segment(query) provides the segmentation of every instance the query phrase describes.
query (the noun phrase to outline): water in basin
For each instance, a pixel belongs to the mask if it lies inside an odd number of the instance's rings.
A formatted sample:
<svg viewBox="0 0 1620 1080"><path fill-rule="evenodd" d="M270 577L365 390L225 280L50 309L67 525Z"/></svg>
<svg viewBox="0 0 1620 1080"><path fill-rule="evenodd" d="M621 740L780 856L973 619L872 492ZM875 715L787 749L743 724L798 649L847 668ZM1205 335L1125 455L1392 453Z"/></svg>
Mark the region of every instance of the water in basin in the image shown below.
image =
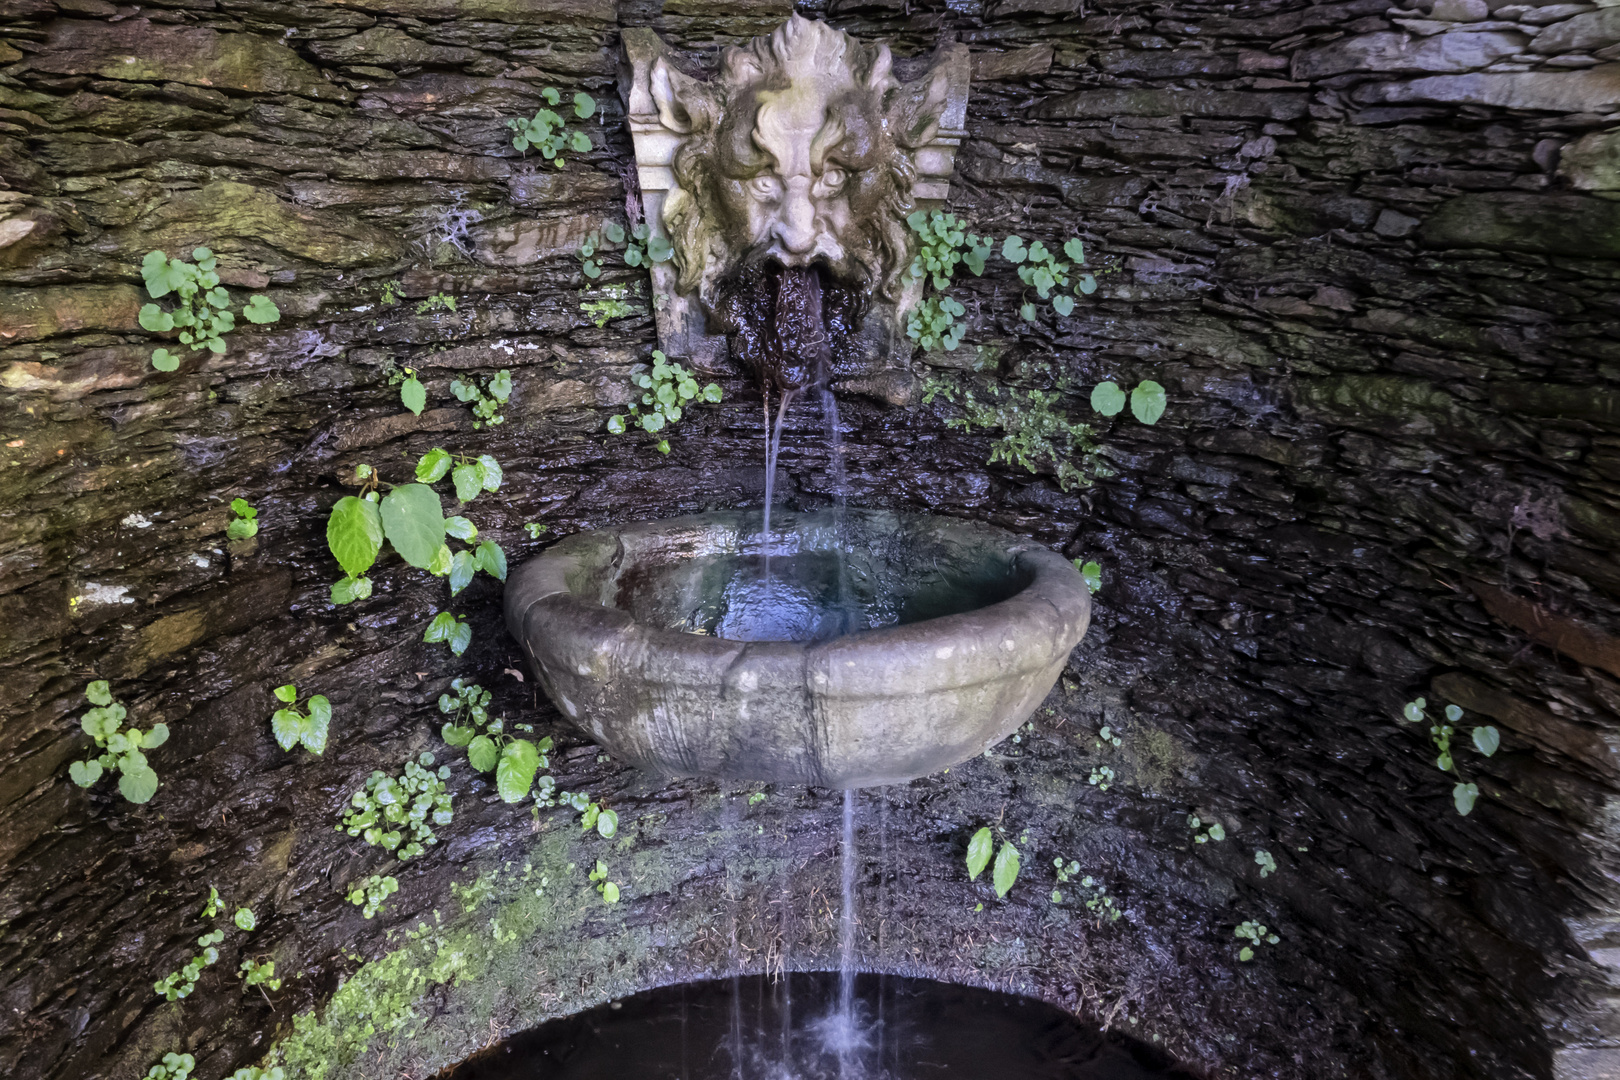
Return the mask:
<svg viewBox="0 0 1620 1080"><path fill-rule="evenodd" d="M876 536L875 521L858 511L834 509L815 514L792 515L772 536L768 577L762 533L737 534L713 550L674 549L629 561L619 576L614 605L644 624L740 641L818 641L870 629L906 624L982 608L1015 595L1030 579L1004 552L942 552L899 531Z"/></svg>

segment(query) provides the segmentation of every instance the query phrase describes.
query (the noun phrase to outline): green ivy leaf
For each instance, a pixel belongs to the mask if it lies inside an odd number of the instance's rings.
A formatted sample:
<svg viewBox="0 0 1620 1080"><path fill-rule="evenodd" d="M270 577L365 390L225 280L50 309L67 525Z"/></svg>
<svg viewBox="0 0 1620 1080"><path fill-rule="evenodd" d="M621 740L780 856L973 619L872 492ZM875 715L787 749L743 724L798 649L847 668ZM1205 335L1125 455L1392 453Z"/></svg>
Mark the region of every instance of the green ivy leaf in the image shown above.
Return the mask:
<svg viewBox="0 0 1620 1080"><path fill-rule="evenodd" d="M1478 797L1479 791L1477 785L1473 783L1458 783L1453 790L1454 804L1459 815L1465 816L1470 813Z"/></svg>
<svg viewBox="0 0 1620 1080"><path fill-rule="evenodd" d="M458 500L464 503L471 501L484 490L484 471L482 465L477 463L471 463L456 466L452 472L452 478Z"/></svg>
<svg viewBox="0 0 1620 1080"><path fill-rule="evenodd" d="M433 559L426 569L434 576L443 577L451 573L454 567L454 560L450 548L445 544L441 544Z"/></svg>
<svg viewBox="0 0 1620 1080"><path fill-rule="evenodd" d="M1153 380L1145 380L1131 391L1130 401L1132 413L1138 421L1150 425L1155 423L1164 413L1166 406L1166 393L1163 387Z"/></svg>
<svg viewBox="0 0 1620 1080"><path fill-rule="evenodd" d="M100 763L94 760L74 761L70 766L70 777L75 784L82 787L89 787L98 781L103 774L103 768Z"/></svg>
<svg viewBox="0 0 1620 1080"><path fill-rule="evenodd" d="M616 812L610 809L601 809L596 822L596 828L599 835L605 839L612 839L616 834L618 826L618 816Z"/></svg>
<svg viewBox="0 0 1620 1080"><path fill-rule="evenodd" d="M574 111L576 116L582 119L589 119L596 112L596 103L590 95L579 91L573 96ZM557 104L554 100L551 104Z"/></svg>
<svg viewBox="0 0 1620 1080"><path fill-rule="evenodd" d="M1066 316L1070 315L1074 308L1075 302L1071 296L1060 294L1052 298L1052 306L1059 316Z"/></svg>
<svg viewBox="0 0 1620 1080"><path fill-rule="evenodd" d="M1110 380L1097 384L1090 397L1091 407L1101 415L1111 417L1120 413L1126 405L1126 395L1118 385Z"/></svg>
<svg viewBox="0 0 1620 1080"><path fill-rule="evenodd" d="M322 695L313 695L308 702L309 714L302 719L299 730L299 738L306 749L317 755L323 754L327 744L332 710L328 699Z"/></svg>
<svg viewBox="0 0 1620 1080"><path fill-rule="evenodd" d="M110 683L105 680L97 680L89 683L86 689L86 697L94 706L108 706L112 704L113 699L110 693Z"/></svg>
<svg viewBox="0 0 1620 1080"><path fill-rule="evenodd" d="M287 684L274 689L273 694L277 700L290 705L296 702L297 694L295 684Z"/></svg>
<svg viewBox="0 0 1620 1080"><path fill-rule="evenodd" d="M1064 253L1069 259L1078 264L1085 262L1084 246L1083 241L1078 238L1071 238L1065 242L1063 249Z"/></svg>
<svg viewBox="0 0 1620 1080"><path fill-rule="evenodd" d="M1014 264L1024 263L1028 253L1020 236L1011 235L1004 240L1002 247L1002 256Z"/></svg>
<svg viewBox="0 0 1620 1080"><path fill-rule="evenodd" d="M233 922L240 929L244 931L253 931L256 927L256 917L249 908L238 908L233 916Z"/></svg>
<svg viewBox="0 0 1620 1080"><path fill-rule="evenodd" d="M1493 756L1500 746L1501 739L1498 729L1493 726L1483 726L1472 729L1472 741L1481 754L1487 757Z"/></svg>
<svg viewBox="0 0 1620 1080"><path fill-rule="evenodd" d="M971 881L975 880L990 862L994 846L994 838L990 828L984 827L974 834L969 843L967 854L967 865Z"/></svg>
<svg viewBox="0 0 1620 1080"><path fill-rule="evenodd" d="M120 792L127 801L137 804L145 804L155 795L159 785L158 776L148 767L142 766L132 769L122 769L118 785Z"/></svg>
<svg viewBox="0 0 1620 1080"><path fill-rule="evenodd" d="M1037 310L1033 303L1025 303L1019 307L1020 316L1024 321L1033 322L1036 320Z"/></svg>
<svg viewBox="0 0 1620 1080"><path fill-rule="evenodd" d="M507 560L503 549L495 541L486 540L478 546L475 557L478 567L499 580L505 581L507 574Z"/></svg>
<svg viewBox="0 0 1620 1080"><path fill-rule="evenodd" d="M415 469L415 477L420 483L429 484L436 482L444 477L453 464L453 458L449 451L436 447L421 457Z"/></svg>
<svg viewBox="0 0 1620 1080"><path fill-rule="evenodd" d="M478 457L477 461L482 470L482 487L485 492L497 492L503 481L504 475L500 465L493 456L485 454Z"/></svg>
<svg viewBox="0 0 1620 1080"><path fill-rule="evenodd" d="M504 802L517 803L527 797L540 763L540 754L534 743L525 739L514 739L502 749L496 771L497 790Z"/></svg>
<svg viewBox="0 0 1620 1080"><path fill-rule="evenodd" d="M449 573L449 583L452 597L456 595L470 583L476 572L477 565L471 553L463 550L455 553Z"/></svg>
<svg viewBox="0 0 1620 1080"><path fill-rule="evenodd" d="M998 897L1004 897L1016 881L1020 868L1019 853L1012 843L1004 841L996 857L993 872L993 884Z"/></svg>
<svg viewBox="0 0 1620 1080"><path fill-rule="evenodd" d="M366 577L345 577L331 585L330 596L331 602L336 605L342 605L369 597L372 592L372 582Z"/></svg>
<svg viewBox="0 0 1620 1080"><path fill-rule="evenodd" d="M386 538L406 562L421 569L428 568L444 544L445 524L439 497L431 488L420 484L407 484L395 488L381 501L380 514Z"/></svg>
<svg viewBox="0 0 1620 1080"><path fill-rule="evenodd" d="M1089 593L1094 594L1100 590L1101 584L1101 569L1100 564L1094 561L1089 561L1079 567L1082 576L1088 588Z"/></svg>
<svg viewBox="0 0 1620 1080"><path fill-rule="evenodd" d="M606 903L611 904L617 903L620 898L620 890L617 884L610 881L602 883L601 895Z"/></svg>
<svg viewBox="0 0 1620 1080"><path fill-rule="evenodd" d="M592 143L588 135L581 131L575 131L570 135L569 146L574 153L586 153L592 149Z"/></svg>
<svg viewBox="0 0 1620 1080"><path fill-rule="evenodd" d="M667 238L661 235L655 235L648 238L646 246L648 258L655 263L660 263L670 260L673 254L672 244Z"/></svg>
<svg viewBox="0 0 1620 1080"><path fill-rule="evenodd" d="M178 369L180 358L162 347L154 351L151 358L152 365L157 370L165 372L172 372Z"/></svg>
<svg viewBox="0 0 1620 1080"><path fill-rule="evenodd" d="M253 295L243 309L242 314L251 322L257 324L265 324L278 321L280 317L280 311L267 297L260 295Z"/></svg>
<svg viewBox="0 0 1620 1080"><path fill-rule="evenodd" d="M486 735L479 734L468 742L468 753L469 763L480 772L489 772L496 768L500 758L500 751L495 742Z"/></svg>
<svg viewBox="0 0 1620 1080"><path fill-rule="evenodd" d="M170 736L170 731L165 723L160 722L141 735L141 748L146 749L151 749L164 745Z"/></svg>
<svg viewBox="0 0 1620 1080"><path fill-rule="evenodd" d="M449 638L448 643L453 654L460 657L470 645L472 634L470 625L464 621L458 621L451 632Z"/></svg>
<svg viewBox="0 0 1620 1080"><path fill-rule="evenodd" d="M400 391L401 403L412 413L419 416L425 407L426 401L426 394L424 386L417 377L413 374L401 383Z"/></svg>
<svg viewBox="0 0 1620 1080"><path fill-rule="evenodd" d="M142 328L152 332L165 332L173 330L175 325L172 315L162 310L155 304L145 304L138 313L138 323Z"/></svg>
<svg viewBox="0 0 1620 1080"><path fill-rule="evenodd" d="M284 751L291 751L299 744L302 734L302 715L293 709L279 709L271 717L273 738Z"/></svg>
<svg viewBox="0 0 1620 1080"><path fill-rule="evenodd" d="M1407 703L1403 706L1403 716L1406 721L1415 723L1423 721L1424 715L1424 709L1426 702L1420 698L1415 701Z"/></svg>
<svg viewBox="0 0 1620 1080"><path fill-rule="evenodd" d="M442 727L441 734L447 744L456 747L467 747L476 733L474 728L446 722Z"/></svg>
<svg viewBox="0 0 1620 1080"><path fill-rule="evenodd" d="M256 520L238 518L228 523L227 530L227 539L233 541L238 541L251 538L256 535L259 526Z"/></svg>
<svg viewBox="0 0 1620 1080"><path fill-rule="evenodd" d="M384 534L384 518L377 505L354 496L345 496L334 505L328 520L326 533L329 548L348 578L359 578L373 565L382 545Z"/></svg>
<svg viewBox="0 0 1620 1080"><path fill-rule="evenodd" d="M450 537L469 542L475 540L477 535L477 528L466 518L459 515L446 519L446 532Z"/></svg>

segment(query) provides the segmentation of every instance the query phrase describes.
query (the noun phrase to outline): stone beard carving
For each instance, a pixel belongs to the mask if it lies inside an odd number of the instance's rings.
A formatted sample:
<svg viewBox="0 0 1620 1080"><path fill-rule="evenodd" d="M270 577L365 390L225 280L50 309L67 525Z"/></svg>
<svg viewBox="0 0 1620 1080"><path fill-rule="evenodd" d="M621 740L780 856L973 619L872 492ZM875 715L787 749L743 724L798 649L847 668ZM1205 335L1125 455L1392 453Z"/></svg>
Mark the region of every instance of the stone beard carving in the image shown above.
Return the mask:
<svg viewBox="0 0 1620 1080"><path fill-rule="evenodd" d="M943 201L965 112L968 66L966 47L946 45L916 81L901 83L887 45L867 45L832 27L795 15L767 37L724 50L715 77L701 81L680 71L652 31L625 29L626 67L621 85L630 119L648 223L672 243L672 264L654 268L655 287L671 297L659 317L659 333L666 352L702 359L725 348L715 332L731 334L733 352L767 384L782 389L809 385L811 366L855 376L893 367L895 316L907 299L910 236L904 218L919 203ZM824 312L829 330L819 365L805 359L811 346L787 338L798 308L808 304Z"/></svg>
<svg viewBox="0 0 1620 1080"><path fill-rule="evenodd" d="M935 73L921 94L902 94L887 46L866 47L842 32L795 15L769 37L725 52L718 78L706 84L687 78L661 57L651 70L652 93L664 124L688 136L673 160L677 187L663 207L664 225L673 246L681 292L697 290L706 308L714 309L718 279L743 263L770 258L789 268L823 263L835 279L878 291L884 298L897 301L899 269L908 261L905 216L910 211L916 172L911 153L935 137L946 98L945 74Z"/></svg>

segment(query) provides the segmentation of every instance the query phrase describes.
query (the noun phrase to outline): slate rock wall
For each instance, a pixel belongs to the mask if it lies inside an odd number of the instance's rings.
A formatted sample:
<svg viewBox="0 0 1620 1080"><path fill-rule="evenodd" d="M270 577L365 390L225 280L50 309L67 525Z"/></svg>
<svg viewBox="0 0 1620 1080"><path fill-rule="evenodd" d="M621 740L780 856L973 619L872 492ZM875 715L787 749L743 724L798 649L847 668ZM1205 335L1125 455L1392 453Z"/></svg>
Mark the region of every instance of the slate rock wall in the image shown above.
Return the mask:
<svg viewBox="0 0 1620 1080"><path fill-rule="evenodd" d="M1034 728L986 759L862 802L862 961L1036 993L1095 1015L1223 1076L1600 1077L1620 1070L1615 806L1620 702L1620 170L1620 7L1463 1L1213 5L1017 0L925 6L896 1L800 8L918 56L952 34L975 50L975 83L952 201L988 232L1088 240L1103 286L1068 319L1022 323L1007 266L959 286L973 329L958 355L918 357L920 378L985 374L1020 388L1059 389L1078 418L1096 380L1157 378L1172 400L1160 425L1102 424L1108 478L1083 491L987 461L994 435L960 432L944 399L899 409L852 397L843 405L852 499L987 519L1104 563L1096 624ZM383 0L345 2L12 0L0 8L0 443L0 1064L16 1077L127 1077L183 1047L213 1080L279 1046L298 1075L427 1075L506 1031L659 981L831 960L837 795L664 783L602 760L537 699L499 622L499 588L481 579L451 605L442 584L392 563L368 602L332 608L324 515L361 461L397 482L432 445L496 454L508 480L468 513L516 559L579 527L759 500L763 441L757 399L734 371L714 370L728 397L679 424L668 456L603 429L653 342L647 309L596 328L578 305L605 296L570 256L589 229L634 207L628 138L612 91L618 26L653 25L698 66L787 15L781 4ZM557 780L618 807L625 837L609 848L581 836L568 813L513 811L458 762L455 822L427 855L403 867L331 830L351 789L438 741L437 694L464 673L561 740ZM209 244L238 298L262 290L285 315L164 376L149 368L138 264L147 250ZM85 683L100 676L143 722L164 717L175 736L151 758L165 786L143 809L69 783ZM557 171L512 150L504 121L534 112L544 85L596 95L595 148ZM1394 718L1419 693L1502 729L1502 752L1458 755L1482 797L1461 819L1424 733ZM193 998L168 1005L149 986L194 953L208 884L259 913L260 930L230 936ZM333 743L321 759L282 753L269 738L270 688L289 681L335 701ZM963 880L965 838L999 820L1025 850L1025 876L1005 903ZM790 500L825 500L831 476L817 417L796 418L782 455ZM1053 857L1081 860L1128 912L1117 924L1048 898ZM506 368L516 377L506 425L477 431L449 381ZM461 662L418 638L446 605L471 617L475 645ZM369 923L342 892L370 872L398 873L403 891ZM267 998L240 990L242 956L275 957L287 987ZM401 364L421 371L431 400L420 418L402 410L386 374ZM577 869L602 856L622 874L624 901L605 909ZM227 545L225 504L239 494L260 508L260 536ZM1240 964L1232 929L1261 920L1283 939ZM1188 813L1225 825L1226 842L1194 844ZM442 290L458 309L416 314L419 301Z"/></svg>

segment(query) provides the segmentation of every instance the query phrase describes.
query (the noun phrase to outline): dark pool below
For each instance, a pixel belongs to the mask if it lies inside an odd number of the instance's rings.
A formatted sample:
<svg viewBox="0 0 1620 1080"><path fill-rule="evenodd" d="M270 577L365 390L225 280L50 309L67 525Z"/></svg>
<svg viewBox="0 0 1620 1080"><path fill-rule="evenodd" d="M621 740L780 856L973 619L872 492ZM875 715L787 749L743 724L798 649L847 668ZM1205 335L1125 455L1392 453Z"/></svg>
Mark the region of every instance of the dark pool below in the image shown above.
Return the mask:
<svg viewBox="0 0 1620 1080"><path fill-rule="evenodd" d="M1029 998L929 980L875 975L856 976L852 1025L840 1023L838 973L797 973L774 981L762 976L685 984L648 991L528 1030L439 1075L441 1080L914 1080L1192 1080L1194 1076L1145 1043L1097 1028L1049 1004Z"/></svg>

